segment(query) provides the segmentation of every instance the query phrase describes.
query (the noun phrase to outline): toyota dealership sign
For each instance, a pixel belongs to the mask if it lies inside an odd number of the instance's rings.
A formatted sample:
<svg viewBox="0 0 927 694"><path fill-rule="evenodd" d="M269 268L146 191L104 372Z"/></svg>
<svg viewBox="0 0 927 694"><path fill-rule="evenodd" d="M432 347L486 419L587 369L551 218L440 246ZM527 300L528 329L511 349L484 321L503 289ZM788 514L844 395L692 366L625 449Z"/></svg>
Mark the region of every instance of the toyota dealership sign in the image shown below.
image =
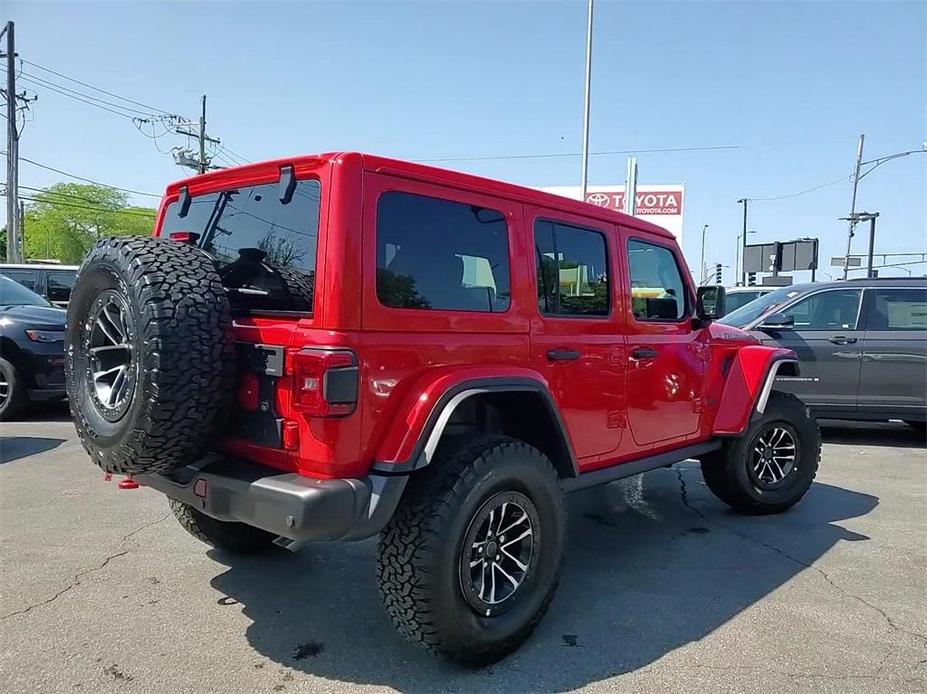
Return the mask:
<svg viewBox="0 0 927 694"><path fill-rule="evenodd" d="M685 186L681 184L675 185L638 185L635 202L635 216L664 228L674 234L679 242L682 242L684 196ZM587 187L586 202L612 210L624 211L624 185L602 185ZM581 189L577 186L542 187L542 190L574 199L581 199Z"/></svg>

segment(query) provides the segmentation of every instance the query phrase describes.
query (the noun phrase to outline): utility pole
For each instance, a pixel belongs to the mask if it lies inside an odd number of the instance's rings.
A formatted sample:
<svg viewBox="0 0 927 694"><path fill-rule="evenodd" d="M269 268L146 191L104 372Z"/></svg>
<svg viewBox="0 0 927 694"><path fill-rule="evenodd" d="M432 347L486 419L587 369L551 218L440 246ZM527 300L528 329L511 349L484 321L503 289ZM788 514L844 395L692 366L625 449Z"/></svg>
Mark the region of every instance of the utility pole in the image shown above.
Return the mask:
<svg viewBox="0 0 927 694"><path fill-rule="evenodd" d="M2 33L6 38L6 66L7 78L6 82L7 154L6 194L7 198L7 245L6 252L7 262L19 262L18 221L18 135L16 123L15 46L14 23L8 20Z"/></svg>
<svg viewBox="0 0 927 694"><path fill-rule="evenodd" d="M198 151L196 160L191 156L195 154L188 149L176 148L174 154L176 164L196 170L198 174L204 174L211 168L210 161L206 155L206 143L220 144L220 140L206 136L206 95L202 95L201 100L201 113L196 131L182 128L175 128L175 133L198 139ZM190 120L185 123L187 128L194 124Z"/></svg>
<svg viewBox="0 0 927 694"><path fill-rule="evenodd" d="M202 97L202 103L201 114L199 124L199 173L202 174L206 173L207 167L205 148L206 108L206 97L205 93Z"/></svg>
<svg viewBox="0 0 927 694"><path fill-rule="evenodd" d="M25 257L25 210L23 201L19 199L18 216L18 228L19 258L18 262L23 262Z"/></svg>
<svg viewBox="0 0 927 694"><path fill-rule="evenodd" d="M858 184L860 177L860 170L861 166L865 135L861 134L859 140L856 161L855 171L853 179L853 187L851 203L851 209L849 214L847 248L844 260L843 275L845 281L848 277L850 256L852 247L852 241L855 231L855 227L857 223L855 216L855 209L857 197Z"/></svg>
<svg viewBox="0 0 927 694"><path fill-rule="evenodd" d="M742 286L746 286L747 273L745 266L745 252L747 244L747 234L748 206L749 198L743 198L738 200L738 203L743 204L743 220L742 239L740 251L741 257Z"/></svg>
<svg viewBox="0 0 927 694"><path fill-rule="evenodd" d="M706 233L710 225L706 224L702 228L701 240L700 269L699 285L703 285L707 279L707 271L705 265L705 247Z"/></svg>
<svg viewBox="0 0 927 694"><path fill-rule="evenodd" d="M584 113L583 136L582 163L581 186L581 198L585 203L588 185L589 132L590 113L592 55L593 22L594 0L588 0L588 7L584 91Z"/></svg>

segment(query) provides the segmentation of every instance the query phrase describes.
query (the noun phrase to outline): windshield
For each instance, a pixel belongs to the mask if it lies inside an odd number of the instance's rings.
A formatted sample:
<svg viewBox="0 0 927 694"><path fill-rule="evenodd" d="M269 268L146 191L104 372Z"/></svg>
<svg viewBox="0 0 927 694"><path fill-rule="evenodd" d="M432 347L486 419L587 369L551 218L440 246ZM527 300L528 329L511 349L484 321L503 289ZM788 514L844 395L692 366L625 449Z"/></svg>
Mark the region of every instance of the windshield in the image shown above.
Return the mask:
<svg viewBox="0 0 927 694"><path fill-rule="evenodd" d="M5 306L31 305L38 306L52 306L49 302L39 295L6 276L0 275L0 305Z"/></svg>
<svg viewBox="0 0 927 694"><path fill-rule="evenodd" d="M281 197L280 183L244 187L192 197L187 214L181 216L179 202L168 205L160 233L164 238L177 230L198 233L197 245L216 259L223 284L228 291L232 309L240 311L285 311L312 313L313 307L320 199L320 183L314 180L298 181L291 195Z"/></svg>
<svg viewBox="0 0 927 694"><path fill-rule="evenodd" d="M735 327L742 328L748 325L761 316L771 311L799 294L800 290L793 287L786 287L766 294L725 315L717 322Z"/></svg>
<svg viewBox="0 0 927 694"><path fill-rule="evenodd" d="M727 294L725 304L727 315L768 292L756 291L746 291L744 292L734 292Z"/></svg>

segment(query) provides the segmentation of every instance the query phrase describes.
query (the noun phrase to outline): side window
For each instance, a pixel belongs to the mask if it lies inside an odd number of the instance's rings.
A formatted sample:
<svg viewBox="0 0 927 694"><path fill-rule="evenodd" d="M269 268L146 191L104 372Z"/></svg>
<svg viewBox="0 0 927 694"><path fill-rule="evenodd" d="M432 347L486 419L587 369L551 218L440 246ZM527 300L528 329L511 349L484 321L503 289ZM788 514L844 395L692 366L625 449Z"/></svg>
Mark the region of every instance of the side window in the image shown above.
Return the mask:
<svg viewBox="0 0 927 694"><path fill-rule="evenodd" d="M48 273L46 280L47 294L48 298L52 301L68 302L76 277L76 272L57 272L53 271Z"/></svg>
<svg viewBox="0 0 927 694"><path fill-rule="evenodd" d="M687 314L686 289L673 252L668 248L633 239L628 242L628 257L632 311L635 319L643 321L656 320L678 321Z"/></svg>
<svg viewBox="0 0 927 694"><path fill-rule="evenodd" d="M879 289L873 290L874 297L869 314L867 329L876 331L927 330L927 289Z"/></svg>
<svg viewBox="0 0 927 694"><path fill-rule="evenodd" d="M377 297L387 307L399 308L502 312L510 307L510 284L508 230L503 213L488 208L402 192L386 192L379 198L377 212Z"/></svg>
<svg viewBox="0 0 927 694"><path fill-rule="evenodd" d="M546 315L607 316L610 308L606 244L605 236L600 232L546 220L537 220L534 227L536 256L539 310Z"/></svg>
<svg viewBox="0 0 927 694"><path fill-rule="evenodd" d="M861 294L861 290L857 289L820 292L800 301L784 311L794 319L794 330L829 330L833 329L856 330Z"/></svg>
<svg viewBox="0 0 927 694"><path fill-rule="evenodd" d="M28 270L3 270L1 273L25 287L33 291L35 291L37 276L36 272Z"/></svg>

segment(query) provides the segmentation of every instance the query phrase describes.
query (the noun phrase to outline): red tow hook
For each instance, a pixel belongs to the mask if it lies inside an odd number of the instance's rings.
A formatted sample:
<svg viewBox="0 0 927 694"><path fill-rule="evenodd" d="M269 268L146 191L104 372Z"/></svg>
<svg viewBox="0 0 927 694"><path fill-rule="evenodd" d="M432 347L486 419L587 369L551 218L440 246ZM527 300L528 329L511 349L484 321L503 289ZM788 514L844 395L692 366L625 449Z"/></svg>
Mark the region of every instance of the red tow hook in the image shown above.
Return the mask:
<svg viewBox="0 0 927 694"><path fill-rule="evenodd" d="M112 473L106 472L103 475L103 481L106 482L111 482L112 480Z"/></svg>
<svg viewBox="0 0 927 694"><path fill-rule="evenodd" d="M135 480L130 477L127 477L118 483L118 489L123 490L127 490L136 489L140 486Z"/></svg>

